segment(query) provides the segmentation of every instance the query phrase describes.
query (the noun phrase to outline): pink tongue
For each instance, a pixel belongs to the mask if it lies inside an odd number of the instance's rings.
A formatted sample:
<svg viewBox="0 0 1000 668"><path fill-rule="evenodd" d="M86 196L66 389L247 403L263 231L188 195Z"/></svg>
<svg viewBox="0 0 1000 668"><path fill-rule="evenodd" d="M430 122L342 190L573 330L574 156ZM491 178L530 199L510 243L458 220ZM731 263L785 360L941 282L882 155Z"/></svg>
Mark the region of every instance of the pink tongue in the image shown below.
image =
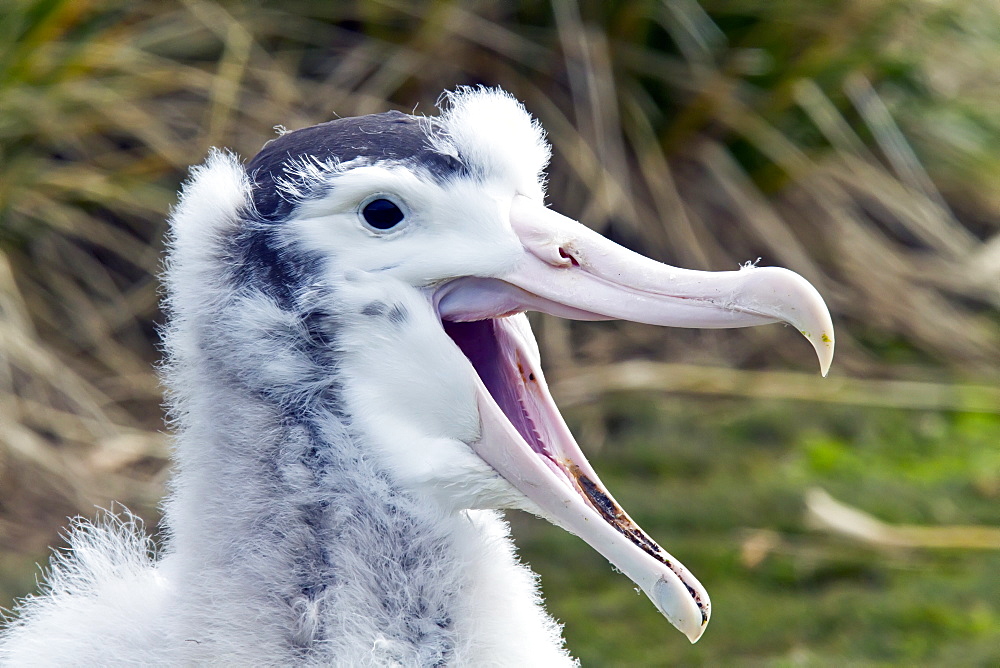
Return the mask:
<svg viewBox="0 0 1000 668"><path fill-rule="evenodd" d="M443 321L444 329L471 362L491 396L518 432L535 452L552 460L552 455L546 447L538 430L523 400L523 387L527 381L526 374L523 365L518 364L519 368L512 367L507 360L517 360L517 350L501 350L501 344L495 332L496 322L492 319L470 322L455 322Z"/></svg>

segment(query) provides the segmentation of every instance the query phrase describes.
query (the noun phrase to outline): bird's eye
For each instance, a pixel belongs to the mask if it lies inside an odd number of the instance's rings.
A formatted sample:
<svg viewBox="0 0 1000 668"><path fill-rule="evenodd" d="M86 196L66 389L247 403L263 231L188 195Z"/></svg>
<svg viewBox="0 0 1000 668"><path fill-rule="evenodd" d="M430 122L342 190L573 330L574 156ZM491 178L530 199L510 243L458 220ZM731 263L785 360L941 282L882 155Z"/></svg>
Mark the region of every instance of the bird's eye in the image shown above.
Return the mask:
<svg viewBox="0 0 1000 668"><path fill-rule="evenodd" d="M380 198L372 200L362 210L362 214L367 224L373 228L380 230L387 230L394 227L403 220L404 214L398 205L387 199Z"/></svg>

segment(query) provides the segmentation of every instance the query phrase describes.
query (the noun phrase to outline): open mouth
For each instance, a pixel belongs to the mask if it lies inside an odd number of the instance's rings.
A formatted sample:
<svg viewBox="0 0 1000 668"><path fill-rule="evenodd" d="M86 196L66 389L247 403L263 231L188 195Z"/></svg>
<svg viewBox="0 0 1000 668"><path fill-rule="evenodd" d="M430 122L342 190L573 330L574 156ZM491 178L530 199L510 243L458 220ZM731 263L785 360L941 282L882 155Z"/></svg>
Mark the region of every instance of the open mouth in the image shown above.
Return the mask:
<svg viewBox="0 0 1000 668"><path fill-rule="evenodd" d="M534 310L577 320L622 319L654 325L719 328L742 327L778 322L788 323L810 340L825 375L834 354L833 326L826 305L814 287L796 273L777 267L745 266L739 270L718 272L695 271L662 264L627 250L533 200L518 194L511 202L508 221L523 250L507 269L490 276L459 276L432 286L430 297L445 330L472 365L481 430L479 438L468 446L524 496L525 507L582 538L643 590L662 614L694 643L702 634L711 614L708 594L694 576L651 538L626 514L604 487L565 424L550 395L541 370L536 346L523 311Z"/></svg>
<svg viewBox="0 0 1000 668"><path fill-rule="evenodd" d="M704 590L688 571L637 525L606 490L570 433L549 392L535 353L525 317L519 315L466 322L443 321L444 330L468 358L488 396L481 401L501 415L519 437L508 439L506 458L520 460L526 455L544 466L548 473L544 484L559 487L556 498L571 496L588 510L583 521L592 523L598 519L618 534L616 542L625 542L670 571L673 589L679 585L697 610L697 619L686 622L698 632L686 631L690 637L700 635L710 616L710 602ZM548 515L545 501L551 497L552 489L540 489L538 474L519 466L509 466L499 472ZM582 535L576 524L577 518L572 514L568 517L555 516L550 519L572 532ZM607 557L621 569L626 570L610 553ZM676 623L676 610L667 615Z"/></svg>

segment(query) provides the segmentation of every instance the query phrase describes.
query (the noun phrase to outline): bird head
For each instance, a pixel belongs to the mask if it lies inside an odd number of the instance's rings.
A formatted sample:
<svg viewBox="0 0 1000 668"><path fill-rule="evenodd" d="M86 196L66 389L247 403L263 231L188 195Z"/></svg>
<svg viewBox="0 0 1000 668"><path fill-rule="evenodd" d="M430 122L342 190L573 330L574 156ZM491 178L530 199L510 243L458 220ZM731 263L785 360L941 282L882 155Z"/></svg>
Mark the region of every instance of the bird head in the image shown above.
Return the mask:
<svg viewBox="0 0 1000 668"><path fill-rule="evenodd" d="M582 320L621 319L656 325L724 328L782 322L790 324L814 345L824 375L833 356L833 328L824 301L807 281L785 268L747 267L736 271L700 272L664 265L625 249L544 204L544 171L551 153L541 128L515 99L498 89L461 89L445 96L439 116L419 117L394 112L337 120L285 134L267 144L242 172L243 223L233 231L232 270L237 279L268 296L275 308L325 314L330 324L307 345L334 351L345 391L340 398L351 429L364 438L398 483L449 513L473 508L524 508L581 537L642 588L662 614L693 642L701 636L711 614L708 594L690 572L643 531L611 496L572 436L549 393L525 310Z"/></svg>

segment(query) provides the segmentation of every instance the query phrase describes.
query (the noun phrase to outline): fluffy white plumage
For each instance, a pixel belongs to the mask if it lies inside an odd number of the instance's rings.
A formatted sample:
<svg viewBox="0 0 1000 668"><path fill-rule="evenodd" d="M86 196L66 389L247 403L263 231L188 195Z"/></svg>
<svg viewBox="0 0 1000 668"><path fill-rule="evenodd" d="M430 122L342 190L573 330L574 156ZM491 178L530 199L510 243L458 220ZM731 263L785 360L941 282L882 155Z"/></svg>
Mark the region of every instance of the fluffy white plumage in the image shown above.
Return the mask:
<svg viewBox="0 0 1000 668"><path fill-rule="evenodd" d="M296 299L328 310L337 330L333 367L311 358L301 343L308 329L302 310L287 309L232 279L228 247L252 207L249 176L234 155L217 151L193 171L170 221L170 248L166 271L169 363L166 370L175 431L176 468L164 520L164 545L157 559L141 527L126 517L74 525L69 550L53 561L46 590L22 603L0 643L4 665L172 665L218 663L249 665L556 665L569 662L556 625L540 607L535 576L516 559L504 520L494 511L468 508L507 506L515 493L460 440L474 437L479 421L457 348L446 346L435 314L407 280L442 269L420 255L461 237L441 220L441 195L427 196L428 182L406 167L342 165L311 178L340 178L328 198L303 203L300 225L281 230L283 244L351 262L323 267L322 280ZM448 116L431 122L435 146L452 148L471 136L477 143L469 162L522 185L526 174L504 172L526 146L537 156L525 171L534 178L548 149L520 105L500 92L454 94ZM399 193L441 232L392 252L365 247L373 240L351 220L346 233L336 235L330 214L373 184ZM408 318L402 325L361 314L372 302L401 308ZM492 139L475 134L476 109L504 122ZM328 451L319 473L302 464L319 441ZM309 415L309 424L288 424L281 412L290 406ZM391 277L372 265L412 260L411 266ZM459 207L454 212L469 229L480 221ZM475 184L458 183L451 194L460 201ZM501 164L491 164L490 142L501 148ZM302 590L330 578L322 594ZM448 473L434 472L443 457L451 461ZM465 250L457 243L456 265Z"/></svg>

